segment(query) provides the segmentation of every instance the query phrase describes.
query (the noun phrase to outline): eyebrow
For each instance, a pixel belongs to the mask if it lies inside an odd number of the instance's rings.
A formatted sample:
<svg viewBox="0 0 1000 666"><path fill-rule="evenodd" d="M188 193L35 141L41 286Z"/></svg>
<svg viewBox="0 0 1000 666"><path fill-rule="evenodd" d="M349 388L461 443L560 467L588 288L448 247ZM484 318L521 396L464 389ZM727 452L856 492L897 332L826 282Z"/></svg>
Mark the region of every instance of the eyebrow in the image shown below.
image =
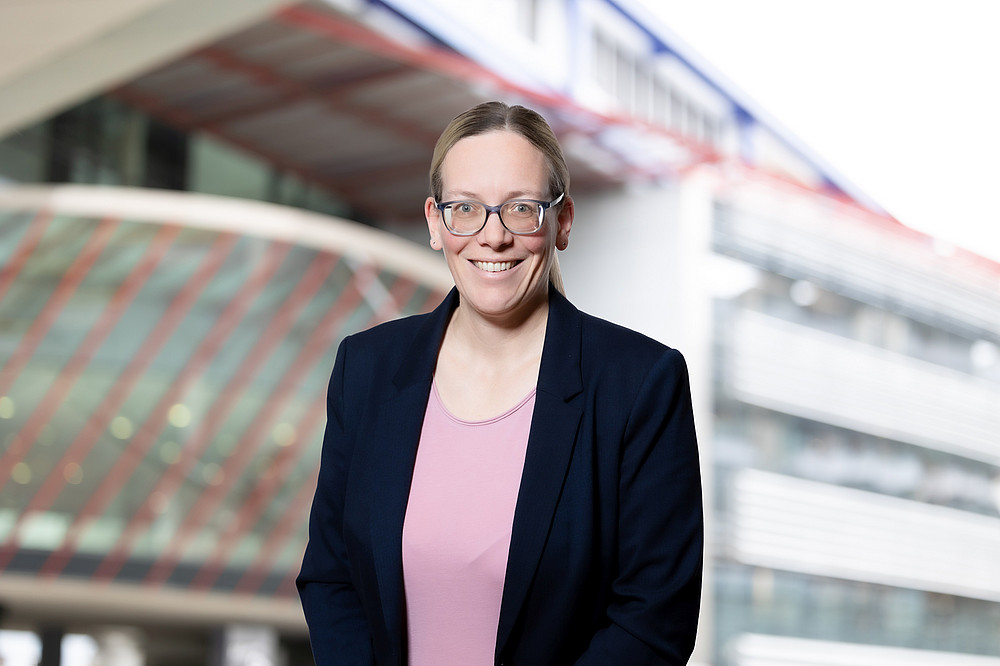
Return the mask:
<svg viewBox="0 0 1000 666"><path fill-rule="evenodd" d="M524 190L509 191L506 196L500 203L516 199L523 199L544 200L540 194L533 194ZM462 190L453 192L453 196L442 196L442 200L462 200L469 199L483 202L479 198L477 194L469 191Z"/></svg>

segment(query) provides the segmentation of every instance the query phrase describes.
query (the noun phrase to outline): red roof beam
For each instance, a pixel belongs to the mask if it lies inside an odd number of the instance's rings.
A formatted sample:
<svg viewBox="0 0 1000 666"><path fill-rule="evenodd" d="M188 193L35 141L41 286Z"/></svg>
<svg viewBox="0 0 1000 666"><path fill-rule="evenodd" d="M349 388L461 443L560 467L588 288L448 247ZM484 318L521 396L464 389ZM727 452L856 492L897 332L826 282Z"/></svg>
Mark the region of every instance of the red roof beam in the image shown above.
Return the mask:
<svg viewBox="0 0 1000 666"><path fill-rule="evenodd" d="M39 573L44 576L53 576L60 573L73 554L73 550L85 527L101 514L128 481L134 471L156 441L165 422L170 408L181 399L190 386L205 369L246 314L252 304L277 271L291 247L284 243L272 243L269 253L220 314L209 331L149 414L128 445L83 507L72 519L61 546L46 560Z"/></svg>
<svg viewBox="0 0 1000 666"><path fill-rule="evenodd" d="M136 540L157 515L156 506L173 496L199 458L215 438L219 430L252 383L257 373L295 323L304 308L322 286L338 260L333 255L318 253L288 297L274 315L238 369L218 394L218 399L205 410L206 418L200 423L192 436L185 442L180 459L167 468L141 506L133 514L114 546L110 548L95 573L94 579L112 579L128 558Z"/></svg>
<svg viewBox="0 0 1000 666"><path fill-rule="evenodd" d="M180 230L177 225L163 225L149 243L144 254L133 270L124 278L98 318L23 425L19 434L19 447L11 446L6 453L14 458L19 454L16 448L30 447L41 431L61 406L97 351L155 270ZM43 498L54 497L63 486L62 477L57 473L47 476L36 495ZM8 462L0 464L5 468Z"/></svg>
<svg viewBox="0 0 1000 666"><path fill-rule="evenodd" d="M171 540L169 547L162 553L146 576L145 582L154 585L163 584L170 576L182 558L183 550L228 493L271 431L270 424L298 388L304 376L315 367L314 358L328 350L333 341L332 336L339 328L341 321L349 316L361 302L368 282L377 278L374 268L366 264L353 277L347 288L318 329L318 334L311 337L309 343L286 373L275 392L244 430L246 437L241 441L241 445L225 462L221 471L222 483L204 489Z"/></svg>
<svg viewBox="0 0 1000 666"><path fill-rule="evenodd" d="M351 78L341 82L324 82L320 88L312 88L295 93L286 92L278 96L220 111L214 114L200 117L199 121L203 127L213 130L225 125L245 118L277 111L294 99L315 99L328 104L336 102L338 97L343 97L357 90L376 85L398 78L405 73L406 69L392 62L393 68L370 72L367 76L353 73ZM313 85L310 81L302 85ZM325 47L329 49L328 43Z"/></svg>
<svg viewBox="0 0 1000 666"><path fill-rule="evenodd" d="M8 290L15 281L37 247L49 226L52 216L47 210L40 210L35 215L10 258L0 269L0 301L2 301Z"/></svg>
<svg viewBox="0 0 1000 666"><path fill-rule="evenodd" d="M362 108L345 100L342 95L317 94L316 89L308 85L287 79L273 69L263 64L246 61L233 54L214 47L209 47L198 52L200 56L210 60L216 66L251 77L256 81L279 92L283 100L313 99L342 113L356 116L389 132L425 145L433 146L437 139L437 135L417 126L378 112L375 108Z"/></svg>
<svg viewBox="0 0 1000 666"><path fill-rule="evenodd" d="M85 459L149 365L194 304L198 296L222 265L238 237L231 234L219 234L197 270L177 294L140 348L106 394L103 400L66 449L56 468L63 468L68 462ZM55 495L40 496L37 492L27 506L17 517L0 552L0 572L7 566L17 549L20 529L25 517L36 511L43 511L54 501Z"/></svg>
<svg viewBox="0 0 1000 666"><path fill-rule="evenodd" d="M117 220L103 219L91 233L84 246L64 274L41 311L24 334L17 347L0 370L0 395L7 395L12 386L75 292L107 245L117 225ZM14 439L0 460L0 490L5 484L13 468L32 445L33 440L19 436Z"/></svg>
<svg viewBox="0 0 1000 666"><path fill-rule="evenodd" d="M107 245L118 224L118 220L104 219L90 233L85 245L65 272L44 306L23 336L18 346L10 356L0 370L0 395L6 394L54 323ZM7 475L0 472L0 489Z"/></svg>

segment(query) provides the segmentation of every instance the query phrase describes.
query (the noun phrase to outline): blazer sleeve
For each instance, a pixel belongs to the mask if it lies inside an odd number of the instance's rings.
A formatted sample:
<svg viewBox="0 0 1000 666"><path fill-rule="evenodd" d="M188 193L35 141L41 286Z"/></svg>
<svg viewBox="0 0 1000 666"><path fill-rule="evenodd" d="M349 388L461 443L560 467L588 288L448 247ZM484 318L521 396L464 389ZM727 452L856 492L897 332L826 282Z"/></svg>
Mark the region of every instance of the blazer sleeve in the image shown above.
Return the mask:
<svg viewBox="0 0 1000 666"><path fill-rule="evenodd" d="M344 410L344 382L347 340L340 344L329 386L327 401L328 416L323 445L318 481L310 515L308 544L296 582L308 627L313 655L317 666L356 666L374 664L373 642L358 593L351 579L347 550L343 536L344 501L347 472L353 447L345 427Z"/></svg>
<svg viewBox="0 0 1000 666"><path fill-rule="evenodd" d="M577 661L578 666L617 663L636 665L685 665L693 649L699 612L703 559L703 514L699 462L687 369L680 352L670 349L653 365L635 399L628 418L620 456L617 569L606 614L610 623L594 635L586 652Z"/></svg>

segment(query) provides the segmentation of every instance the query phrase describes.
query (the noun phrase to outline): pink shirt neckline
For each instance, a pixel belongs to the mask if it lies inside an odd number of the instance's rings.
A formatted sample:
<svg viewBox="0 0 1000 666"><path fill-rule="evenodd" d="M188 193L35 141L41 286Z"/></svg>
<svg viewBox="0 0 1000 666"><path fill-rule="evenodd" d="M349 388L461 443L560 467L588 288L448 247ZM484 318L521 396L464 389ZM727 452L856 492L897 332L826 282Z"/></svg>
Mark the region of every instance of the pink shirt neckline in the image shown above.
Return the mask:
<svg viewBox="0 0 1000 666"><path fill-rule="evenodd" d="M537 388L533 388L515 405L501 414L484 420L469 420L463 419L453 414L444 403L440 396L436 380L432 380L432 391L434 398L445 416L457 423L462 425L477 426L489 425L502 420L510 416L519 410L535 397Z"/></svg>

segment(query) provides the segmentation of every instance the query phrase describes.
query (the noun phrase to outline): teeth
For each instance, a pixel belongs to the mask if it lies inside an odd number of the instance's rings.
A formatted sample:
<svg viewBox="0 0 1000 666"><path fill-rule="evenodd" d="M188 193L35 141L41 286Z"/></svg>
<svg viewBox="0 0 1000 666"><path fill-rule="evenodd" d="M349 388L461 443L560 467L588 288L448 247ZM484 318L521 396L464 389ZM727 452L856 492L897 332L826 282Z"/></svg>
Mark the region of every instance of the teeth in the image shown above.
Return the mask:
<svg viewBox="0 0 1000 666"><path fill-rule="evenodd" d="M499 272L508 270L513 267L514 263L513 261L499 262L489 262L475 261L474 264L480 269L489 272Z"/></svg>

